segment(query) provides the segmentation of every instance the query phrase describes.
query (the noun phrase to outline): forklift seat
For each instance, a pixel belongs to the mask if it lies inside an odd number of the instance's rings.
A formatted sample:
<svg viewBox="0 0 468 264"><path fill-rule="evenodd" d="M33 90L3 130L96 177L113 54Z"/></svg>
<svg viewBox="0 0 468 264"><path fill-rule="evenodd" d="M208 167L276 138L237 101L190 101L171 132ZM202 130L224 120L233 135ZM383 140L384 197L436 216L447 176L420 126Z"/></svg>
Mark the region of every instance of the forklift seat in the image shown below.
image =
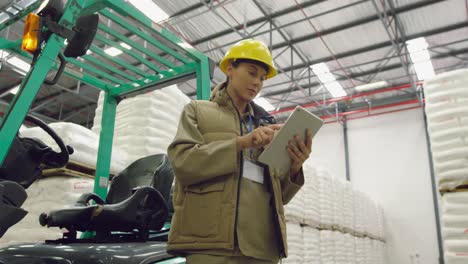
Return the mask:
<svg viewBox="0 0 468 264"><path fill-rule="evenodd" d="M28 212L20 208L23 204L27 197L27 195L23 187L19 184L15 182L9 181L0 181L0 220L0 237L2 237L9 228L21 220Z"/></svg>
<svg viewBox="0 0 468 264"><path fill-rule="evenodd" d="M42 213L39 221L42 226L65 228L70 232L63 236L67 239L76 239L76 231L96 231L96 236L107 237L113 232L131 232L138 230L140 239L147 240L149 230L159 231L167 220L169 213L168 203L174 175L167 154L157 154L142 158L134 162L123 171L113 178L106 201L102 200L99 196L93 193L83 194L78 200L74 207L66 209L52 211L48 214ZM90 201L96 201L94 205L89 204Z"/></svg>

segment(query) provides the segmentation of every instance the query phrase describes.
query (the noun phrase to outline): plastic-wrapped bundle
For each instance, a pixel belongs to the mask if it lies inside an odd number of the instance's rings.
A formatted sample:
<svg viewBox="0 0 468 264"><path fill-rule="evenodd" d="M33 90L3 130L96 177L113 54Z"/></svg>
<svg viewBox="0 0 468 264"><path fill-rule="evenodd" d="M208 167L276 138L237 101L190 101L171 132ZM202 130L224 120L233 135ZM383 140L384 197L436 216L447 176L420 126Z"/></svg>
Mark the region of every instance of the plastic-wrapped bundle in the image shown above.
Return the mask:
<svg viewBox="0 0 468 264"><path fill-rule="evenodd" d="M378 263L381 264L386 264L386 250L385 243L381 241L375 241L377 248L377 253Z"/></svg>
<svg viewBox="0 0 468 264"><path fill-rule="evenodd" d="M468 76L468 70L464 69L443 73L438 75L432 79L426 81L424 87L426 98L426 112L428 119L428 127L434 161L434 165L435 173L438 178L440 188L445 189L451 189L468 181L468 176L466 172L468 169Z"/></svg>
<svg viewBox="0 0 468 264"><path fill-rule="evenodd" d="M343 208L344 202L343 203L344 197L344 187L343 183L339 180L335 178L332 178L332 185L334 197L333 202L333 224L338 227L342 228L344 225L344 206Z"/></svg>
<svg viewBox="0 0 468 264"><path fill-rule="evenodd" d="M467 211L468 205L467 207L468 201L468 192L456 192L452 193L447 193L442 196L442 220L444 228L468 228L468 216Z"/></svg>
<svg viewBox="0 0 468 264"><path fill-rule="evenodd" d="M444 206L448 204L468 204L468 192L454 192L450 193L445 193L442 197L443 208Z"/></svg>
<svg viewBox="0 0 468 264"><path fill-rule="evenodd" d="M371 264L375 263L374 260L373 256L374 256L372 245L372 240L366 237L362 240L364 240L364 250L365 262L363 262L367 264Z"/></svg>
<svg viewBox="0 0 468 264"><path fill-rule="evenodd" d="M160 119L172 121L180 119L181 109L175 108L169 102L159 101L152 100L152 98L131 98L123 101L117 106L116 113L116 124L114 125L119 125L120 121L126 119L130 119L134 117L155 117ZM95 126L100 126L102 118L102 109L98 108L96 111L96 115L94 119Z"/></svg>
<svg viewBox="0 0 468 264"><path fill-rule="evenodd" d="M334 241L334 235L332 231L322 230L324 231L320 231L320 257L321 263L334 264L335 262Z"/></svg>
<svg viewBox="0 0 468 264"><path fill-rule="evenodd" d="M373 224L373 223L375 220L375 218L372 218L372 208L371 201L367 195L363 193L362 201L363 209L363 221L364 233L367 234L372 234Z"/></svg>
<svg viewBox="0 0 468 264"><path fill-rule="evenodd" d="M180 109L182 109L184 105L190 102L190 98L179 89L177 85L172 85L158 90L160 92L167 95L172 98L176 99L177 103L177 107L178 105ZM159 96L158 92L157 92L153 94L155 95L153 96Z"/></svg>
<svg viewBox="0 0 468 264"><path fill-rule="evenodd" d="M356 191L354 197L354 213L355 215L354 230L359 233L364 233L365 229L364 224L365 219L364 218L364 202L363 193L359 191Z"/></svg>
<svg viewBox="0 0 468 264"><path fill-rule="evenodd" d="M49 125L63 141L65 145L73 146L74 152L70 157L70 161L77 162L91 167L95 167L97 162L97 158L99 137L96 133L82 126L72 123L64 122L50 123ZM37 127L22 129L21 136L35 138L39 139L56 151L60 151L58 146L52 138L43 130ZM110 171L113 173L118 173L124 169L128 159L128 154L122 149L114 145L112 152Z"/></svg>
<svg viewBox="0 0 468 264"><path fill-rule="evenodd" d="M292 223L288 222L286 224L288 244L288 257L281 262L286 263L294 264L303 262L304 252L304 242L303 238L302 229L300 225L296 223Z"/></svg>
<svg viewBox="0 0 468 264"><path fill-rule="evenodd" d="M444 255L445 259L445 263L450 264L464 264L468 263L468 255L466 254L461 254L449 252L445 252Z"/></svg>
<svg viewBox="0 0 468 264"><path fill-rule="evenodd" d="M377 208L375 202L373 201L366 195L365 201L366 209L366 218L365 216L366 222L366 233L367 233L373 236L377 236Z"/></svg>
<svg viewBox="0 0 468 264"><path fill-rule="evenodd" d="M366 264L366 254L365 249L366 251L364 240L363 238L355 237L355 263L360 264Z"/></svg>
<svg viewBox="0 0 468 264"><path fill-rule="evenodd" d="M320 231L316 229L311 227L306 226L301 230L303 230L304 248L304 256L303 263L306 264L319 264L323 263L320 259Z"/></svg>
<svg viewBox="0 0 468 264"><path fill-rule="evenodd" d="M344 234L344 238L345 248L344 247L346 262L344 263L351 264L357 264L355 258L355 240L353 236L349 234Z"/></svg>
<svg viewBox="0 0 468 264"><path fill-rule="evenodd" d="M442 219L444 224L444 227L455 228L466 228L468 221L468 215L443 215Z"/></svg>
<svg viewBox="0 0 468 264"><path fill-rule="evenodd" d="M305 164L303 168L305 176L305 183L303 188L305 189L304 198L305 209L304 214L304 223L310 226L314 227L318 227L320 222L319 195L319 187L318 178L316 174L316 170L312 167Z"/></svg>
<svg viewBox="0 0 468 264"><path fill-rule="evenodd" d="M344 228L349 231L354 229L354 216L355 218L354 211L354 191L353 191L351 183L345 181L344 186L344 194L343 205L344 211L343 209L344 221Z"/></svg>
<svg viewBox="0 0 468 264"><path fill-rule="evenodd" d="M305 202L304 201L305 197L304 197L306 192L308 191L306 186L304 186L293 198L288 204L284 206L284 211L285 217L287 222L291 222L295 223L300 224L304 223Z"/></svg>
<svg viewBox="0 0 468 264"><path fill-rule="evenodd" d="M384 217L384 212L382 207L380 206L378 206L377 209L377 226L378 224L377 231L377 237L382 238L384 238L385 234Z"/></svg>
<svg viewBox="0 0 468 264"><path fill-rule="evenodd" d="M460 254L467 254L468 256L468 240L446 240L444 244L444 247L446 251L450 252L454 252Z"/></svg>
<svg viewBox="0 0 468 264"><path fill-rule="evenodd" d="M134 137L132 138L139 137L144 137L148 136L150 137L154 137L172 142L173 138L174 138L175 134L170 132L167 130L163 128L149 127L125 127L124 129L117 131L114 134L114 145L116 141L123 141L125 142L129 140L128 136L129 138Z"/></svg>
<svg viewBox="0 0 468 264"><path fill-rule="evenodd" d="M466 231L468 228L468 192L455 192L451 193L445 193L442 197L441 215L442 221L442 232L444 240L444 244L446 263L466 263L462 261L467 259L462 256L468 256L468 235Z"/></svg>
<svg viewBox="0 0 468 264"><path fill-rule="evenodd" d="M345 261L347 260L346 247L345 241L344 234L340 232L333 232L334 246L334 255L335 263L338 264L349 264Z"/></svg>
<svg viewBox="0 0 468 264"><path fill-rule="evenodd" d="M319 190L319 200L320 220L320 224L327 227L331 227L333 220L333 202L332 198L333 196L331 182L331 177L325 171L319 170L317 171Z"/></svg>
<svg viewBox="0 0 468 264"><path fill-rule="evenodd" d="M180 115L185 105L190 101L189 97L182 93L177 87L177 85L173 85L168 87L148 93L143 94L130 98L124 100L119 103L117 107L117 118L122 113L135 111L141 114L147 114L147 112L142 112L141 108L149 107L155 111L161 111L161 109L176 116ZM100 125L100 121L102 114L102 107L104 99L104 92L99 93L98 105L96 112L94 125Z"/></svg>
<svg viewBox="0 0 468 264"><path fill-rule="evenodd" d="M173 139L177 131L178 124L183 107L191 100L176 87L176 84L162 89L123 100L117 107L114 136L114 144L128 152L129 162L128 160L127 165L139 158L150 155L167 152L167 147ZM101 128L100 126L102 113L103 93L101 93L98 102L93 130L99 132Z"/></svg>
<svg viewBox="0 0 468 264"><path fill-rule="evenodd" d="M380 241L375 240L371 240L371 255L372 263L380 264L379 248L378 243Z"/></svg>
<svg viewBox="0 0 468 264"><path fill-rule="evenodd" d="M454 228L444 227L442 231L442 236L444 240L461 240L468 241L468 232L465 231L468 229L468 228Z"/></svg>
<svg viewBox="0 0 468 264"><path fill-rule="evenodd" d="M156 127L163 128L169 132L170 133L174 133L177 131L177 127L178 121L172 120L166 120L153 117L133 117L131 118L125 118L125 120L122 120L115 125L115 129L118 130L125 129L129 130L133 127Z"/></svg>

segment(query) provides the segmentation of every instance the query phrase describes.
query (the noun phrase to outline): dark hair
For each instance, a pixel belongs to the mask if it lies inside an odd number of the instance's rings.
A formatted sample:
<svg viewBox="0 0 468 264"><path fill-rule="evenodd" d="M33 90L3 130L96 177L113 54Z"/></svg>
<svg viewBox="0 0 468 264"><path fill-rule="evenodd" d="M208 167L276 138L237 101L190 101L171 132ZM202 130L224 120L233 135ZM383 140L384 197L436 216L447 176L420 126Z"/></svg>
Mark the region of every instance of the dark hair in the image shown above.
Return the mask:
<svg viewBox="0 0 468 264"><path fill-rule="evenodd" d="M249 63L254 64L258 66L263 68L268 74L269 70L269 66L264 63L256 60L249 59L246 59L240 58L242 59L236 59L231 62L234 67L236 68L242 63Z"/></svg>

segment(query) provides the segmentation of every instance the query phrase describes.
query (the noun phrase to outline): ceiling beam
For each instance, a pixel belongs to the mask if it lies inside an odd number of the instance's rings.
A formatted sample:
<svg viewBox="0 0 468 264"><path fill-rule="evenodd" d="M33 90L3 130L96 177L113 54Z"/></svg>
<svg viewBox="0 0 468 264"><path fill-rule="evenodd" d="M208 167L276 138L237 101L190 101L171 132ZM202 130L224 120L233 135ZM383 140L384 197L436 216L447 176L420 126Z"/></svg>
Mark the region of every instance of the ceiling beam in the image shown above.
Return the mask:
<svg viewBox="0 0 468 264"><path fill-rule="evenodd" d="M28 114L30 114L41 119L42 120L48 122L57 122L58 120L54 118L40 114L41 113L32 112L28 112ZM9 107L10 103L7 102L3 100L0 100L0 105L5 105L3 106Z"/></svg>
<svg viewBox="0 0 468 264"><path fill-rule="evenodd" d="M355 20L350 22L326 29L318 33L314 33L299 37L291 40L291 44L294 44L313 39L329 34L335 33L340 31L372 22L380 20L378 13L370 16ZM409 4L395 9L395 13L402 13L434 4L444 1L445 0L424 0ZM197 45L229 34L235 31L230 28L225 30L200 39L192 42L192 45ZM289 8L274 13L270 16L272 20L273 19L291 12L297 11L297 5ZM263 22L269 19L268 17L263 17L245 23L249 26L255 25ZM272 45L272 50L288 46L290 42L287 41L280 43ZM304 8L324 1L309 1L300 5ZM242 29L244 25L240 25L233 28ZM387 11L387 15L391 15L391 11Z"/></svg>
<svg viewBox="0 0 468 264"><path fill-rule="evenodd" d="M335 56L336 60L337 59L353 56L383 48L389 47L393 46L391 41L386 41L356 49L336 54L334 57L332 56L323 57L309 62L309 66L303 63L284 68L285 73L286 72L305 68L317 63L324 62L333 61ZM420 32L409 35L406 36L406 39L414 39L420 37L426 37L446 32L463 28L468 27L468 21L465 21L450 25L449 25L435 29L427 30L429 31ZM351 74L350 78L356 78L365 75ZM197 93L193 92L188 94L188 96L192 96ZM400 38L396 40L400 43L404 41ZM267 86L262 89L266 90L271 86ZM450 53L443 53L440 55L450 54ZM271 93L265 95L272 96ZM277 94L276 92L272 94ZM428 48L431 49L431 47Z"/></svg>
<svg viewBox="0 0 468 264"><path fill-rule="evenodd" d="M418 99L417 92L413 92L400 95L377 99L372 100L372 106L369 111L372 111L372 107L377 107L403 102L411 100ZM340 109L339 113L342 112L349 112L369 108L368 102L355 102L348 106L344 106L344 103L340 103L339 109ZM281 116L276 118L279 123L284 122L290 114L283 114L289 112L282 112ZM320 111L313 111L311 112L318 116L322 116L324 114Z"/></svg>
<svg viewBox="0 0 468 264"><path fill-rule="evenodd" d="M197 3L182 9L172 14L168 19L168 20L173 19L179 16L181 16L185 14L189 13L193 11L195 11L200 8L205 6L202 2L198 2L200 3ZM211 4L209 3L213 0L202 0L207 4Z"/></svg>
<svg viewBox="0 0 468 264"><path fill-rule="evenodd" d="M350 75L351 78L360 77L372 74L379 70L382 72L401 68L401 64L400 63L396 63L394 64L385 66L380 69L374 69L353 74ZM448 52L442 53L440 53L434 56L432 56L432 59L446 58L447 57L463 54L468 53L468 48L464 48L464 49L453 50ZM278 91L267 93L269 92L266 92L262 95L267 96L275 96L289 91L290 90L286 88ZM316 82L308 84L304 84L303 87L305 89L320 86L321 84L317 82ZM347 80L347 78L345 77L338 77L337 79L338 81L343 80Z"/></svg>
<svg viewBox="0 0 468 264"><path fill-rule="evenodd" d="M421 37L425 37L442 33L466 27L468 27L468 20L450 25L422 32L415 33L407 36L407 39L413 39ZM369 46L341 53L335 54L335 58L339 59L340 58L357 55L363 53L375 50L382 48L389 47L392 45L392 41L385 41L383 42L377 43ZM329 56L314 60L310 62L311 65L317 63L330 61L334 60L332 56ZM298 64L291 67L285 68L285 71L295 70L310 66L303 64ZM403 39L399 38L395 40L399 43L402 43Z"/></svg>
<svg viewBox="0 0 468 264"><path fill-rule="evenodd" d="M297 11L297 6L292 6L290 7L273 13L268 17L264 16L250 21L247 21L245 25L248 27L251 26L257 25L269 20L270 18L272 19L288 14L292 12ZM236 30L240 30L244 28L244 24L242 24L216 33L199 39L191 42L192 45L197 45L232 33L236 32ZM304 8L312 6L326 1L324 0L313 0L311 1L305 2L301 4Z"/></svg>

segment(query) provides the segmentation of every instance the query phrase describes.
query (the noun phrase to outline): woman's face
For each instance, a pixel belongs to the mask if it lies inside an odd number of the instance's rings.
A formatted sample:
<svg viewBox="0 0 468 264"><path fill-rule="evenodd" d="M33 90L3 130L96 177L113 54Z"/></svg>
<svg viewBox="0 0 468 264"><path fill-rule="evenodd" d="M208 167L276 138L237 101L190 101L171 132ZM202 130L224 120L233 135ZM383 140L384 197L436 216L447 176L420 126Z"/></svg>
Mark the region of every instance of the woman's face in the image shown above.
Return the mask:
<svg viewBox="0 0 468 264"><path fill-rule="evenodd" d="M266 78L267 73L264 68L252 63L242 62L236 68L230 63L227 69L227 74L234 93L242 100L248 102L252 101L255 98L262 88L263 82Z"/></svg>

